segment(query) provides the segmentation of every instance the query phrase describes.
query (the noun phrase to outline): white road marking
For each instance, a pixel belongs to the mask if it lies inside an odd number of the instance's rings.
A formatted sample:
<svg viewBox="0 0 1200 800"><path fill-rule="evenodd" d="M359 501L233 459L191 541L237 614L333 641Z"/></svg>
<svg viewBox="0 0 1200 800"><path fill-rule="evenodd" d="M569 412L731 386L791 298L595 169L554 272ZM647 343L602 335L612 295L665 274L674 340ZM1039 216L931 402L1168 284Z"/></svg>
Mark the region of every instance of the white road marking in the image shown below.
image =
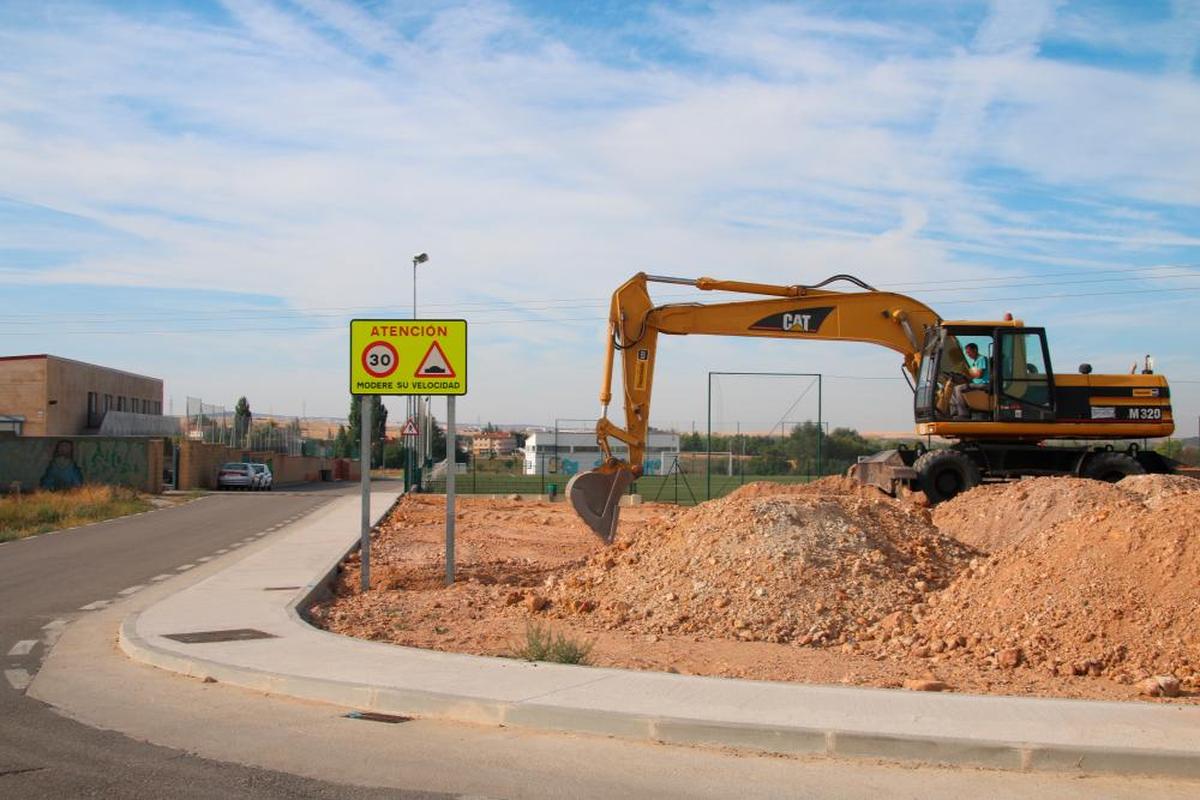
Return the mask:
<svg viewBox="0 0 1200 800"><path fill-rule="evenodd" d="M230 545L230 549L235 549L243 546L243 543L239 542Z"/></svg>
<svg viewBox="0 0 1200 800"><path fill-rule="evenodd" d="M7 669L4 674L12 688L18 691L24 691L29 685L31 681L31 676L25 669Z"/></svg>
<svg viewBox="0 0 1200 800"><path fill-rule="evenodd" d="M195 564L188 563L190 564L185 564L178 567L175 569L179 572L189 570L195 567Z"/></svg>
<svg viewBox="0 0 1200 800"><path fill-rule="evenodd" d="M8 652L8 656L24 656L29 654L37 643L37 640L20 640Z"/></svg>
<svg viewBox="0 0 1200 800"><path fill-rule="evenodd" d="M111 603L111 600L98 600L81 607L79 610L84 611L91 611L103 609Z"/></svg>
<svg viewBox="0 0 1200 800"><path fill-rule="evenodd" d="M124 596L129 596L139 591L146 586L142 584L125 588L119 591L117 595Z"/></svg>
<svg viewBox="0 0 1200 800"><path fill-rule="evenodd" d="M55 645L65 630L67 624L67 620L57 619L42 627L43 632L42 639L44 646L47 651Z"/></svg>
<svg viewBox="0 0 1200 800"><path fill-rule="evenodd" d="M153 582L160 582L168 579L174 576L170 574L160 574L155 576L150 579Z"/></svg>
<svg viewBox="0 0 1200 800"><path fill-rule="evenodd" d="M229 552L229 550L224 548L216 551L216 555L221 555Z"/></svg>
<svg viewBox="0 0 1200 800"><path fill-rule="evenodd" d="M196 559L198 563L205 563L212 560L213 556L204 556Z"/></svg>

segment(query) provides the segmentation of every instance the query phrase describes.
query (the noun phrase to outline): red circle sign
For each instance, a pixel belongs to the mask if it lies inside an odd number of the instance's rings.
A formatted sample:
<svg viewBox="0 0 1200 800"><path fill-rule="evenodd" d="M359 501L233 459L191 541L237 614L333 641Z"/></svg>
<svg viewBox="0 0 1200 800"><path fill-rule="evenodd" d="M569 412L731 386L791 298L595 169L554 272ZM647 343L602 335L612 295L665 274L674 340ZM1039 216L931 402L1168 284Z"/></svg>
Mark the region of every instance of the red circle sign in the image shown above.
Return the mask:
<svg viewBox="0 0 1200 800"><path fill-rule="evenodd" d="M381 340L376 340L363 349L361 357L362 366L367 373L376 378L386 378L394 372L398 364L398 355L396 349L388 342Z"/></svg>

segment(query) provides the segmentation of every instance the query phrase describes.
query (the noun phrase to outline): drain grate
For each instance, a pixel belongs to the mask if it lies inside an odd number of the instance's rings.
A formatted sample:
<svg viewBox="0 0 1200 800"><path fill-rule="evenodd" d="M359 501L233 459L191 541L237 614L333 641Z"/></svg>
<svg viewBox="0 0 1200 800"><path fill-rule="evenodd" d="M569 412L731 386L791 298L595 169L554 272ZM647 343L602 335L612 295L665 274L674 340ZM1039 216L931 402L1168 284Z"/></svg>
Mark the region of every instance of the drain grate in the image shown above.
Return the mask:
<svg viewBox="0 0 1200 800"><path fill-rule="evenodd" d="M221 630L168 634L164 637L183 643L209 643L273 638L277 638L275 635L255 629L229 629Z"/></svg>
<svg viewBox="0 0 1200 800"><path fill-rule="evenodd" d="M302 587L298 586L275 586L273 587L264 587L263 591L285 591L298 590Z"/></svg>
<svg viewBox="0 0 1200 800"><path fill-rule="evenodd" d="M410 721L414 718L406 716L393 715L375 712L367 712L353 711L344 715L346 718L394 724Z"/></svg>

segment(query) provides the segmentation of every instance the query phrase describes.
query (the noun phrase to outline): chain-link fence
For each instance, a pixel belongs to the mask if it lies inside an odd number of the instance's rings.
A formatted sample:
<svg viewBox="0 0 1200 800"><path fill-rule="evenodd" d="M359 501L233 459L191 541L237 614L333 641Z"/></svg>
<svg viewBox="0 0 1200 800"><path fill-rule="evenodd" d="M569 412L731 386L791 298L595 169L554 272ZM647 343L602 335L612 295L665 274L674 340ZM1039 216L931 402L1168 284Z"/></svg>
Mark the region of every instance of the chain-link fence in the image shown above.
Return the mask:
<svg viewBox="0 0 1200 800"><path fill-rule="evenodd" d="M258 452L272 452L297 456L333 456L333 443L325 438L311 436L310 427L302 417L270 414L241 416L224 406L206 403L199 398L187 397L186 416L184 420L184 435L190 439Z"/></svg>
<svg viewBox="0 0 1200 800"><path fill-rule="evenodd" d="M771 466L759 450L794 437L791 430L777 431L774 437L740 432L736 429L709 437L699 433L683 434L672 431L652 431L647 438L647 449L643 464L646 474L629 486L628 493L641 495L645 500L688 505L723 496L747 483L764 480L785 483L804 483L822 476L816 457L794 462L792 469L769 471L762 466ZM572 476L600 465L600 455L593 430L585 430L574 420L559 419L556 424L510 432L514 440L509 451L496 444L508 438L493 430L469 431L459 434L456 491L463 494L561 496ZM447 461L441 461L423 472L421 492L445 493ZM791 445L800 455L813 456L817 444L814 440ZM794 425L810 435L819 427L812 421ZM614 443L614 455L627 458L627 447ZM708 450L710 440L721 448Z"/></svg>

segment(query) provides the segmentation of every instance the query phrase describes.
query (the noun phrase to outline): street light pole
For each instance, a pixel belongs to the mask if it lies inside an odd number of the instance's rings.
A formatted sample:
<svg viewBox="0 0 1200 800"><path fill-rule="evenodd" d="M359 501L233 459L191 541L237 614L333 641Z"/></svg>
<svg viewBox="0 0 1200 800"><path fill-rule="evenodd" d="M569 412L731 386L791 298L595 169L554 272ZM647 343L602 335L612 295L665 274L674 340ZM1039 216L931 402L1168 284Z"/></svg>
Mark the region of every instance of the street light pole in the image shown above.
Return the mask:
<svg viewBox="0 0 1200 800"><path fill-rule="evenodd" d="M406 478L405 482L408 488L412 489L419 442L411 442L406 449ZM413 269L412 292L412 319L417 319L417 266L430 260L426 253L419 253L412 258ZM416 418L419 406L420 398L410 395L408 399L406 420Z"/></svg>

